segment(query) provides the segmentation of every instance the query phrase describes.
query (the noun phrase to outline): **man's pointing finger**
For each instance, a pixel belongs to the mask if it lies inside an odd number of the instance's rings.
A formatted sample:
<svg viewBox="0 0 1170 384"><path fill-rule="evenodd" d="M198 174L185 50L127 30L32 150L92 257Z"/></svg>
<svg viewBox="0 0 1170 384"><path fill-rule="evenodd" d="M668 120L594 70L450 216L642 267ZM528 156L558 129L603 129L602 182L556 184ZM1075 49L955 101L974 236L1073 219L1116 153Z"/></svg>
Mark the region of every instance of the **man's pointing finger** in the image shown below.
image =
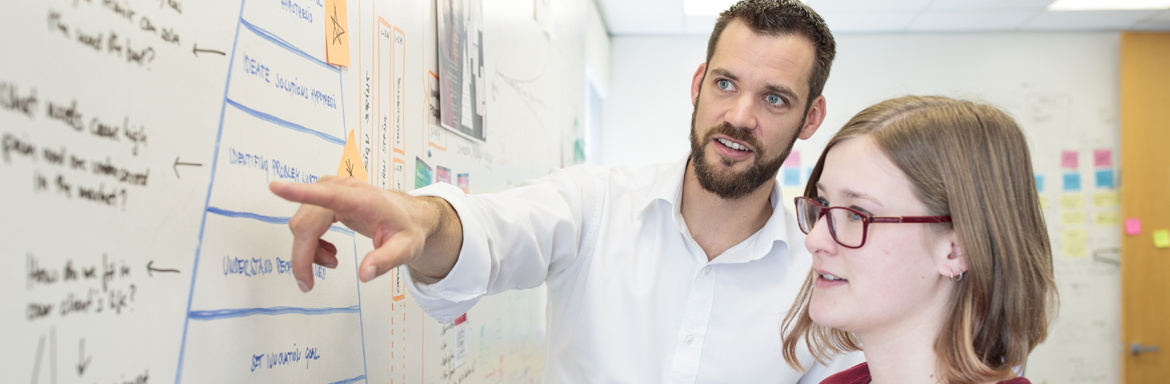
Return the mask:
<svg viewBox="0 0 1170 384"><path fill-rule="evenodd" d="M340 212L348 212L357 208L356 202L346 197L345 190L349 187L340 182L337 177L325 176L318 183L308 184L301 184L282 181L274 181L269 184L270 191L282 198L293 202L314 205Z"/></svg>

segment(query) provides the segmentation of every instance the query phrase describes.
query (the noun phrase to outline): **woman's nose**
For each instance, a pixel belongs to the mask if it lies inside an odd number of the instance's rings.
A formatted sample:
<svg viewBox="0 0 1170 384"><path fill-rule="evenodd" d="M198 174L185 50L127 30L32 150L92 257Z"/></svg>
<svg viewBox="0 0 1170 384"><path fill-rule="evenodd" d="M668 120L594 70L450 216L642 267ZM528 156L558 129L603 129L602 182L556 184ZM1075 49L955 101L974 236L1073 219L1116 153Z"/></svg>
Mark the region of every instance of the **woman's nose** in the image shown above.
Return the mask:
<svg viewBox="0 0 1170 384"><path fill-rule="evenodd" d="M835 255L838 244L832 237L830 230L830 218L826 215L821 215L813 224L811 229L805 239L805 245L809 252L814 255Z"/></svg>

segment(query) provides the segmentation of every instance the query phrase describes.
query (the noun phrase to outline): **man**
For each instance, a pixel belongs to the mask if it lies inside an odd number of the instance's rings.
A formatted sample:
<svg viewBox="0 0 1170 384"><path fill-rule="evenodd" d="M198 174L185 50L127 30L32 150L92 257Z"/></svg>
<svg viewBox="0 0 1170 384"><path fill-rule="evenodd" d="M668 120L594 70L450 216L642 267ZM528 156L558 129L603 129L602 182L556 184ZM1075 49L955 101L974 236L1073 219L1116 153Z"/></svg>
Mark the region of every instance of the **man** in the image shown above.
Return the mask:
<svg viewBox="0 0 1170 384"><path fill-rule="evenodd" d="M409 291L421 307L440 322L449 322L472 307L483 295L548 284L550 300L546 381L550 383L818 382L834 370L816 364L807 374L791 370L783 361L779 325L810 269L811 261L792 213L785 211L774 177L796 138L808 139L825 117L825 99L821 94L836 49L831 35L819 16L796 0L744 0L721 15L709 42L707 61L699 66L692 80L692 154L682 161L637 170L574 166L499 194L469 196L444 183L413 191L412 196L379 190L351 178L325 178L313 185L271 184L272 191L289 200L305 203L289 223L294 234L293 269L302 290L312 289L311 263L336 267L335 247L319 239L335 220L373 239L376 247L361 263L359 277L364 282L403 264Z"/></svg>

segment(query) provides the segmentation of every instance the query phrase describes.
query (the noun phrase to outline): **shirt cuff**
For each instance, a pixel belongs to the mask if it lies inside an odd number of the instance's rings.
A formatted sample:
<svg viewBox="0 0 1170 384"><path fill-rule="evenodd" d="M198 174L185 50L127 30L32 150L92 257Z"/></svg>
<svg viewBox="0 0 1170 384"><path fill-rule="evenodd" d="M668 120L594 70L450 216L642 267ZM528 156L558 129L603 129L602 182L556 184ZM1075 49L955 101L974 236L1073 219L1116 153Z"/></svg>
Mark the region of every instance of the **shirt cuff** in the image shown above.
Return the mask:
<svg viewBox="0 0 1170 384"><path fill-rule="evenodd" d="M402 274L409 292L422 309L440 322L447 323L465 313L486 293L491 271L491 266L486 235L478 229L483 228L478 216L466 194L462 190L445 183L437 183L432 185L412 191L408 194L416 197L427 196L439 197L447 201L458 214L463 231L463 241L458 258L453 268L446 277L432 284L423 284L414 280L408 268Z"/></svg>

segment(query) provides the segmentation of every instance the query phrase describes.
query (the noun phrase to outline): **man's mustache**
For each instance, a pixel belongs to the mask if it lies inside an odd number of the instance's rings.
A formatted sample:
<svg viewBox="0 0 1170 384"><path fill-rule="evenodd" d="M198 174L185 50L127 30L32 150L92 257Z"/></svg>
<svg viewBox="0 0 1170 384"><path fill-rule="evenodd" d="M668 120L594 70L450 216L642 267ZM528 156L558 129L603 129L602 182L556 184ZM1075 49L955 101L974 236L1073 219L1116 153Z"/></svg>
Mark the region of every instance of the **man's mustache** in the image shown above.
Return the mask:
<svg viewBox="0 0 1170 384"><path fill-rule="evenodd" d="M762 153L763 149L758 139L748 130L735 128L726 122L724 122L711 128L707 133L704 141L710 141L713 136L720 134L727 136L734 140L742 142L749 145L755 151L758 153Z"/></svg>

